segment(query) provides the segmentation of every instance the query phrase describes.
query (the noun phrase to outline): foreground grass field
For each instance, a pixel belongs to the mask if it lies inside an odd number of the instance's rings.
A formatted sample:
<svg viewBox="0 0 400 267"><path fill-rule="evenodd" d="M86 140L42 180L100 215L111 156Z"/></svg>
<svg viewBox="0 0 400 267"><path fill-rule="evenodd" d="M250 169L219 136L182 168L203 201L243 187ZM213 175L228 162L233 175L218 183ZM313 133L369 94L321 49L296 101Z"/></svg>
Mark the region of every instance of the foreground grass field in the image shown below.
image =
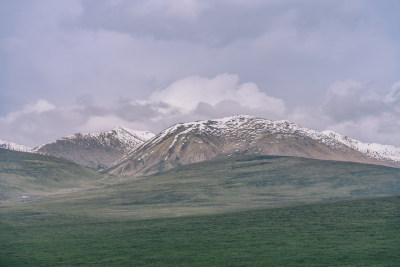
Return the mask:
<svg viewBox="0 0 400 267"><path fill-rule="evenodd" d="M216 215L144 220L67 215L45 212L33 212L0 208L0 266L58 266L79 265L116 266L120 265L141 266L304 266L398 266L400 262L400 196L380 198L354 200L232 213Z"/></svg>

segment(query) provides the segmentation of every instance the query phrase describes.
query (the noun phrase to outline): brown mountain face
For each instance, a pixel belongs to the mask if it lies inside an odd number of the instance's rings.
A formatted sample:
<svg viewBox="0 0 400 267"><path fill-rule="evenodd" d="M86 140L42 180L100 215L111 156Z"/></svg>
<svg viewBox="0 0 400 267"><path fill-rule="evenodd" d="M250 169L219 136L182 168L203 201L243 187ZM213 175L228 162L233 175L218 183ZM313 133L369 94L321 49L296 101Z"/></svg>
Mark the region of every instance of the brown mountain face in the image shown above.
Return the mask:
<svg viewBox="0 0 400 267"><path fill-rule="evenodd" d="M326 135L294 124L286 121L272 121L250 116L241 115L220 119L178 124L165 130L149 141L128 154L114 166L106 170L112 174L135 175L148 175L182 165L220 158L225 158L242 155L269 155L292 156L329 160L349 161L356 162L386 165L392 164L378 160L361 153Z"/></svg>
<svg viewBox="0 0 400 267"><path fill-rule="evenodd" d="M63 158L84 166L97 170L110 167L118 160L127 153L141 145L154 136L152 133L145 131L135 131L121 127L116 127L110 131L94 134L81 134L79 133L72 136L65 137L50 143L43 145L32 150L32 152L42 154Z"/></svg>

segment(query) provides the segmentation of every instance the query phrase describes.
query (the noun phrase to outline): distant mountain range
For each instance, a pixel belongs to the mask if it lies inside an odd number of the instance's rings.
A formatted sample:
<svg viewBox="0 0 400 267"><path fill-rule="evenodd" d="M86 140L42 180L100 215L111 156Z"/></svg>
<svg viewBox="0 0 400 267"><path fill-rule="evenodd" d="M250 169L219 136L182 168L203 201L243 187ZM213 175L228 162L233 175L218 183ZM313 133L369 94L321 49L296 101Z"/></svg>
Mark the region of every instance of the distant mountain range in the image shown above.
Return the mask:
<svg viewBox="0 0 400 267"><path fill-rule="evenodd" d="M366 144L330 131L320 132L314 131L287 121L273 121L251 116L241 115L219 119L177 124L167 129L128 154L107 171L113 174L125 174L146 175L169 169L182 165L220 158L227 158L242 155L269 155L292 156L328 160L347 161L400 167L400 149L396 147L373 144Z"/></svg>
<svg viewBox="0 0 400 267"><path fill-rule="evenodd" d="M18 151L36 153L63 158L79 164L83 166L98 170L109 167L127 153L136 148L148 140L155 136L153 133L146 131L136 131L122 127L116 127L109 131L99 133L77 134L61 138L53 142L47 143L33 149L13 143L4 141L0 141L0 148Z"/></svg>
<svg viewBox="0 0 400 267"><path fill-rule="evenodd" d="M160 133L156 136L149 131L136 131L121 127L117 127L109 131L95 134L77 134L65 137L32 149L27 147L0 140L0 148L20 151L37 153L64 158L84 166L97 170L105 169L112 174L135 175L146 175L173 168L177 166L209 160L246 155L268 155L291 156L328 160L334 160L356 162L400 167L400 147L376 144L367 144L331 131L318 132L292 123L288 121L274 121L246 115L238 115L220 119L200 121L176 124Z"/></svg>

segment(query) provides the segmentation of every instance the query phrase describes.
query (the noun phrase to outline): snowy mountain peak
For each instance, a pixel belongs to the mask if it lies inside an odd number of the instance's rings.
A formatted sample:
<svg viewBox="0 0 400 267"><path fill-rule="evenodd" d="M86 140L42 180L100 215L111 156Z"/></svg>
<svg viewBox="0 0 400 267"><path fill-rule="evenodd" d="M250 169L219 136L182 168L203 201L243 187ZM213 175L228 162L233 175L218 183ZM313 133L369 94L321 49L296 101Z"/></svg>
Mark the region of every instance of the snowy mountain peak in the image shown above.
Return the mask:
<svg viewBox="0 0 400 267"><path fill-rule="evenodd" d="M21 145L12 142L1 140L0 138L0 148L5 149L17 151L24 152L30 152L31 150L31 148Z"/></svg>
<svg viewBox="0 0 400 267"><path fill-rule="evenodd" d="M179 123L163 131L150 140L124 156L109 171L114 174L124 173L129 174L144 175L186 164L207 160L243 155L272 155L291 156L330 160L348 161L393 166L399 166L400 160L400 148L375 144L364 144L358 141L335 133L331 131L320 132L298 125L286 120L274 121L247 115L237 115L218 119Z"/></svg>
<svg viewBox="0 0 400 267"><path fill-rule="evenodd" d="M135 149L154 136L155 135L147 131L136 131L123 127L116 127L111 130L105 132L95 133L89 133L83 134L79 133L62 138L35 148L33 152L54 156L61 157L94 169L101 169L111 165L125 154Z"/></svg>
<svg viewBox="0 0 400 267"><path fill-rule="evenodd" d="M139 145L154 137L154 134L148 131L138 131L132 130L128 128L117 126L111 130L103 132L97 133L76 133L76 134L63 137L58 140L45 144L34 149L34 151L39 151L43 147L47 145L56 143L62 140L72 142L81 142L85 140L95 140L105 147L110 146L113 141L117 140L123 145L130 149L135 148Z"/></svg>
<svg viewBox="0 0 400 267"><path fill-rule="evenodd" d="M195 122L181 123L175 125L162 132L153 139L150 143L156 143L170 135L176 133L180 136L188 134L190 132L196 132L200 134L211 134L223 137L233 136L237 134L244 137L255 137L265 132L269 132L273 134L279 134L283 136L292 136L294 135L312 138L328 145L334 145L332 140L328 140L327 136L319 132L295 124L287 120L273 121L249 115L234 115L236 116L225 117L220 119L196 121Z"/></svg>
<svg viewBox="0 0 400 267"><path fill-rule="evenodd" d="M382 160L386 160L398 162L400 161L400 147L393 146L389 145L385 145L374 143L364 143L355 139L353 139L347 136L342 135L330 130L327 130L322 132L322 133L331 138L332 138L345 145L360 152L369 156L375 158Z"/></svg>

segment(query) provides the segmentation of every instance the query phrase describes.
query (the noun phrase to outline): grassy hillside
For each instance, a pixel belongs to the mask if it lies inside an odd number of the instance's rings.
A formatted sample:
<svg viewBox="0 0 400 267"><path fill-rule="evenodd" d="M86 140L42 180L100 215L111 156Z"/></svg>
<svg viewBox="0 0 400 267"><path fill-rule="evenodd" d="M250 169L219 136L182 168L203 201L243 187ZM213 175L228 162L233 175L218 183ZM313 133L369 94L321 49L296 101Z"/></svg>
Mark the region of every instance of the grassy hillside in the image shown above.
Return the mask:
<svg viewBox="0 0 400 267"><path fill-rule="evenodd" d="M36 154L12 151L3 149L0 149L0 200L27 200L57 192L66 192L86 186L91 182L101 179L103 176L95 172L63 159Z"/></svg>
<svg viewBox="0 0 400 267"><path fill-rule="evenodd" d="M96 173L67 161L38 155L5 151L0 152L0 187L3 193L33 192L43 197L32 202L0 202L0 266L56 266L87 265L108 266L112 265L159 266L372 266L395 266L400 260L400 169L373 165L272 156L255 156L204 162L185 166L147 177L101 177Z"/></svg>
<svg viewBox="0 0 400 267"><path fill-rule="evenodd" d="M145 220L118 217L111 219L72 215L63 215L45 211L18 211L1 208L0 213L0 266L60 266L83 265L108 266L292 266L397 266L400 261L400 197L386 197L290 207L258 210L217 215Z"/></svg>
<svg viewBox="0 0 400 267"><path fill-rule="evenodd" d="M251 208L278 207L279 206L354 198L391 195L400 195L400 169L371 165L330 161L325 161L291 157L263 156L256 157L252 156L233 159L204 162L181 167L156 175L141 178L131 177L120 177L121 183L55 197L47 198L30 204L31 209L44 209L58 212L87 214L95 216L113 217L117 216L141 218L153 218L215 213L245 210Z"/></svg>

